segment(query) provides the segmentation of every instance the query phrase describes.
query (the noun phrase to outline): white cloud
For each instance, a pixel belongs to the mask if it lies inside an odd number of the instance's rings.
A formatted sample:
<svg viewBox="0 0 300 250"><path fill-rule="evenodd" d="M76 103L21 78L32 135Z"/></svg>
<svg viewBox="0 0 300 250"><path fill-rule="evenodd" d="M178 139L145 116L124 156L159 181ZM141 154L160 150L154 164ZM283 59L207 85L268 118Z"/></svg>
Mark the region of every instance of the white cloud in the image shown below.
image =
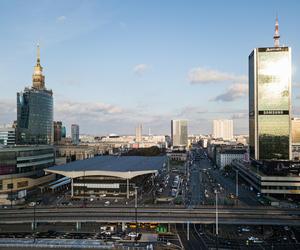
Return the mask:
<svg viewBox="0 0 300 250"><path fill-rule="evenodd" d="M191 84L208 84L222 82L235 82L246 81L247 77L242 75L236 75L224 72L222 72L215 70L205 68L201 67L197 67L199 68L194 68L189 71L188 75L188 79Z"/></svg>
<svg viewBox="0 0 300 250"><path fill-rule="evenodd" d="M98 102L78 102L67 101L63 102L59 102L57 103L55 111L57 115L63 115L79 117L77 118L80 119L80 117L90 117L97 120L98 116L102 117L105 115L118 114L124 111L120 108L116 106L110 104L106 104Z"/></svg>
<svg viewBox="0 0 300 250"><path fill-rule="evenodd" d="M61 23L65 22L67 18L65 18L67 17L63 15L56 18L57 23L58 22Z"/></svg>
<svg viewBox="0 0 300 250"><path fill-rule="evenodd" d="M12 124L15 119L16 121L16 101L10 100L0 100L0 124Z"/></svg>
<svg viewBox="0 0 300 250"><path fill-rule="evenodd" d="M149 65L145 64L138 64L134 66L133 71L134 73L140 76L144 74L150 67Z"/></svg>
<svg viewBox="0 0 300 250"><path fill-rule="evenodd" d="M236 84L232 84L227 90L225 93L219 95L212 99L215 101L229 102L234 101L237 99L242 98L246 96L248 92L248 86L247 84L237 83Z"/></svg>
<svg viewBox="0 0 300 250"><path fill-rule="evenodd" d="M246 113L236 113L232 115L231 119L236 119L234 120L240 119L244 119L248 118L248 113L244 112Z"/></svg>

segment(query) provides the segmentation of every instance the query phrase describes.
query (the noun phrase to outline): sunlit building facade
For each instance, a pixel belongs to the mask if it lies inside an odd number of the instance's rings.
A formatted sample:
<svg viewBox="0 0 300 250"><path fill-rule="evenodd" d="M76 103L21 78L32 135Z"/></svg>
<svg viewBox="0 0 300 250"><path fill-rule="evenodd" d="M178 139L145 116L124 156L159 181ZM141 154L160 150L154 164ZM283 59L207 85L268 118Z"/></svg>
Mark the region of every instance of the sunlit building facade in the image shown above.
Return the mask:
<svg viewBox="0 0 300 250"><path fill-rule="evenodd" d="M229 140L233 139L233 120L229 120L223 119L225 120L213 120L213 138L221 138L225 140Z"/></svg>
<svg viewBox="0 0 300 250"><path fill-rule="evenodd" d="M171 128L172 146L175 147L179 147L183 146L184 147L188 146L188 127L187 120L172 120L171 123Z"/></svg>
<svg viewBox="0 0 300 250"><path fill-rule="evenodd" d="M287 160L291 159L291 70L291 47L279 47L257 48L249 55L249 131L250 157L257 160L272 159L280 159Z"/></svg>

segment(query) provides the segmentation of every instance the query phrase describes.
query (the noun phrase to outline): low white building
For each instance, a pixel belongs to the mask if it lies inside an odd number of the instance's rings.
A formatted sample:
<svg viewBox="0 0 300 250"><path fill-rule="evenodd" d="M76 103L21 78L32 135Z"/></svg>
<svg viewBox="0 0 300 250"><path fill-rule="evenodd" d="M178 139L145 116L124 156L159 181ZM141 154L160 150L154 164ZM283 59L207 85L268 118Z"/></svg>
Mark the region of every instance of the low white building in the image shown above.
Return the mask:
<svg viewBox="0 0 300 250"><path fill-rule="evenodd" d="M245 155L246 151L245 149L222 149L216 152L216 165L221 169L223 169L226 165L230 165L231 164L233 160L243 160Z"/></svg>

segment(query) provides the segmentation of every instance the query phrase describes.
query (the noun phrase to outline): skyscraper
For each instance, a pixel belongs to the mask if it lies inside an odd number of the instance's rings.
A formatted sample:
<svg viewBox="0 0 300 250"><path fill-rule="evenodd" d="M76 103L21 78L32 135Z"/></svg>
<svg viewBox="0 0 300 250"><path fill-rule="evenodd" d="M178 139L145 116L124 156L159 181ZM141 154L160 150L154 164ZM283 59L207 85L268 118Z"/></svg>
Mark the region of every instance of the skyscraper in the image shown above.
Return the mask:
<svg viewBox="0 0 300 250"><path fill-rule="evenodd" d="M213 138L222 138L225 140L229 140L233 138L233 120L213 120Z"/></svg>
<svg viewBox="0 0 300 250"><path fill-rule="evenodd" d="M38 45L37 50L37 61L32 78L32 88L25 88L23 92L17 93L17 140L19 144L51 144L53 141L53 95L52 90L47 90L45 86L45 78L43 74L43 69L40 63L40 50Z"/></svg>
<svg viewBox="0 0 300 250"><path fill-rule="evenodd" d="M292 130L292 143L295 144L300 144L300 118L292 118L291 124Z"/></svg>
<svg viewBox="0 0 300 250"><path fill-rule="evenodd" d="M187 120L171 120L171 130L172 146L175 147L181 146L186 147L188 144L188 129Z"/></svg>
<svg viewBox="0 0 300 250"><path fill-rule="evenodd" d="M71 132L72 144L77 145L79 144L79 125L75 124L72 124L71 127Z"/></svg>
<svg viewBox="0 0 300 250"><path fill-rule="evenodd" d="M139 124L136 128L136 142L138 143L142 142L142 124Z"/></svg>
<svg viewBox="0 0 300 250"><path fill-rule="evenodd" d="M54 143L59 143L61 141L62 137L62 122L60 121L55 121L53 122L54 136Z"/></svg>
<svg viewBox="0 0 300 250"><path fill-rule="evenodd" d="M279 47L279 37L278 20L276 17L276 22L274 40L274 47L258 48L254 49L249 56L249 135L250 157L257 160L270 159L291 159L291 121L290 117L291 113L291 47Z"/></svg>

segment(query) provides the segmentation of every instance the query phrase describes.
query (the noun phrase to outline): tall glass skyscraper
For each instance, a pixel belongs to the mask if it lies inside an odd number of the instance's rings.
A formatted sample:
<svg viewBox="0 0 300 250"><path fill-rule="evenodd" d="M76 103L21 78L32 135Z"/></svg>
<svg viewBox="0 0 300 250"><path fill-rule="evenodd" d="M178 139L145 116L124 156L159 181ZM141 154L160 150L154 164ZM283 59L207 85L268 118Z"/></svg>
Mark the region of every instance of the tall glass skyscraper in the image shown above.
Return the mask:
<svg viewBox="0 0 300 250"><path fill-rule="evenodd" d="M25 88L23 92L17 93L17 138L18 144L52 144L53 140L53 95L52 90L47 90L45 87L45 78L42 72L43 68L40 64L40 58L39 45L37 51L37 63L34 68L34 72L32 77L33 83L31 88Z"/></svg>
<svg viewBox="0 0 300 250"><path fill-rule="evenodd" d="M249 135L250 157L257 160L280 159L288 160L291 159L291 81L291 47L279 47L279 41L278 22L276 19L276 25L274 39L275 43L275 47L257 48L249 55Z"/></svg>
<svg viewBox="0 0 300 250"><path fill-rule="evenodd" d="M71 127L71 132L72 144L77 145L79 144L79 125L75 124L72 124Z"/></svg>

